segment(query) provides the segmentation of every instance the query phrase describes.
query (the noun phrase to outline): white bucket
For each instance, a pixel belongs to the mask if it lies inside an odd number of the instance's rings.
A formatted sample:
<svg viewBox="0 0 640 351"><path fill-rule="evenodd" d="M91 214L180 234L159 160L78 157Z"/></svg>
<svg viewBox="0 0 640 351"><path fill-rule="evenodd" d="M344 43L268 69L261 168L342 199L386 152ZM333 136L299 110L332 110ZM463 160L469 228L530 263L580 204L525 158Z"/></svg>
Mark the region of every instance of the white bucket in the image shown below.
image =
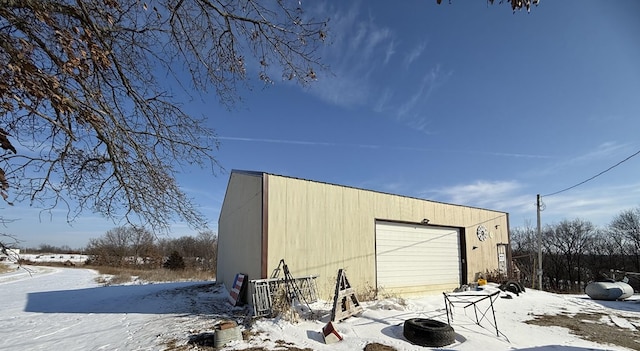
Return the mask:
<svg viewBox="0 0 640 351"><path fill-rule="evenodd" d="M243 340L242 336L240 326L236 326L231 328L225 329L223 330L217 329L214 334L214 346L216 348L225 346L228 342L236 340Z"/></svg>

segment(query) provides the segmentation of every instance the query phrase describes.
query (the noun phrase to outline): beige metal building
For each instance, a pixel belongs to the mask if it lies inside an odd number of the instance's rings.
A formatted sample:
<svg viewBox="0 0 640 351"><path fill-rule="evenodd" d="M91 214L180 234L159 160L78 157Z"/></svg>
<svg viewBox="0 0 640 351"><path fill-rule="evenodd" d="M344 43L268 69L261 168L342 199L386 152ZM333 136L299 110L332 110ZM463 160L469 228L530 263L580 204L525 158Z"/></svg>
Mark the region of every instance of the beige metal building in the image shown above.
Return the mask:
<svg viewBox="0 0 640 351"><path fill-rule="evenodd" d="M234 170L231 173L219 219L217 279L230 288L236 273L246 273L250 279L269 278L281 259L285 260L293 276L317 275L319 298L332 299L338 270L343 267L353 288L362 293L374 291L403 296L445 292L473 281L489 272L507 273L510 260L508 214L503 212L443 203L260 172Z"/></svg>

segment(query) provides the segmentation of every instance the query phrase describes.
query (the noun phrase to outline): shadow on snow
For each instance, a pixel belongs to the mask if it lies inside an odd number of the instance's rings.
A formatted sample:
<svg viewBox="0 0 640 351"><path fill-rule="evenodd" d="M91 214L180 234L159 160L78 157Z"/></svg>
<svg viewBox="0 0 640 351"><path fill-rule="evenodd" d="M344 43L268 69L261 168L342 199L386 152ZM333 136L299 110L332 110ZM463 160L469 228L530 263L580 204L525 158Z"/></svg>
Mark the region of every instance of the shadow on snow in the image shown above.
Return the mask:
<svg viewBox="0 0 640 351"><path fill-rule="evenodd" d="M141 285L108 286L73 290L49 291L28 293L24 312L51 313L103 313L107 314L116 313L163 314L181 313L190 314L222 312L219 309L234 310L226 301L227 294L223 286L214 282L185 282L157 283Z"/></svg>
<svg viewBox="0 0 640 351"><path fill-rule="evenodd" d="M627 299L623 300L598 300L592 299L588 296L584 296L578 297L580 299L593 302L601 305L607 308L630 312L640 312L640 294L634 294L633 296Z"/></svg>
<svg viewBox="0 0 640 351"><path fill-rule="evenodd" d="M532 347L517 349L513 349L519 351L605 351L610 349L600 349L588 347L564 346L566 345L545 345L543 346Z"/></svg>

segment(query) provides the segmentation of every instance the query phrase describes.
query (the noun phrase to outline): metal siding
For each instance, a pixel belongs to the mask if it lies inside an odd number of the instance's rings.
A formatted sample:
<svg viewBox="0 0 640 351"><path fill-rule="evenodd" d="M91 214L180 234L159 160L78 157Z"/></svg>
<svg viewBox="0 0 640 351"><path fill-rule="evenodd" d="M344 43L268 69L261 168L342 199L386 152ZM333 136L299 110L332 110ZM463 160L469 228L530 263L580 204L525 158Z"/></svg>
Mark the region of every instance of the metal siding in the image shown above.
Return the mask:
<svg viewBox="0 0 640 351"><path fill-rule="evenodd" d="M281 178L268 175L269 192L268 203L269 209L268 218L269 230L268 244L269 250L267 260L268 264L267 271L270 275L278 265L280 259L284 258L287 247L291 245L287 241L287 222L289 210L287 199L288 195L288 190L286 184Z"/></svg>
<svg viewBox="0 0 640 351"><path fill-rule="evenodd" d="M454 288L460 286L460 254L459 231L454 228L441 228L395 223L377 222L376 229L377 286L386 290L400 290L412 287L422 287L426 290L430 290L428 286L433 285L448 285Z"/></svg>
<svg viewBox="0 0 640 351"><path fill-rule="evenodd" d="M308 214L304 216L305 220L304 230L297 234L304 238L305 244L299 250L299 256L303 259L296 262L296 268L305 271L311 271L319 269L318 262L325 262L330 257L329 252L325 246L333 244L330 242L326 242L326 236L334 229L330 229L331 223L337 223L342 222L338 219L331 221L324 220L328 217L327 212L331 210L323 205L326 201L327 194L328 189L320 184L311 182L307 188L307 199L302 212ZM316 236L309 232L309 228L314 228L313 232L322 233Z"/></svg>
<svg viewBox="0 0 640 351"><path fill-rule="evenodd" d="M337 275L337 269L327 265L335 265L336 261L341 260L349 255L345 251L344 235L353 231L352 222L347 219L347 206L345 206L342 192L337 189L330 187L326 187L326 191L322 199L322 203L316 203L316 207L324 207L324 217L320 220L326 225L317 231L314 236L321 239L317 247L322 253L323 261L314 263L317 268L325 274L324 280L336 279Z"/></svg>
<svg viewBox="0 0 640 351"><path fill-rule="evenodd" d="M319 275L318 286L320 297L329 300L333 297L337 269L344 268L351 283L357 291L364 291L376 286L376 263L375 224L378 220L418 223L427 217L433 225L465 228L466 234L467 280L472 281L478 275L497 268L496 242L507 242L506 230L507 224L505 213L441 203L347 187L269 174L268 205L268 273L275 268L283 257L294 275ZM477 225L481 222L496 232L495 237L480 243L475 235ZM450 285L432 285L441 292L450 290ZM496 223L501 225L497 232L493 227ZM480 247L472 251L474 245Z"/></svg>
<svg viewBox="0 0 640 351"><path fill-rule="evenodd" d="M232 173L230 178L220 214L218 233L217 281L222 282L230 289L236 273L246 273L250 279L259 278L261 274L261 257L262 245L261 241L262 229L262 177L254 175L239 173Z"/></svg>

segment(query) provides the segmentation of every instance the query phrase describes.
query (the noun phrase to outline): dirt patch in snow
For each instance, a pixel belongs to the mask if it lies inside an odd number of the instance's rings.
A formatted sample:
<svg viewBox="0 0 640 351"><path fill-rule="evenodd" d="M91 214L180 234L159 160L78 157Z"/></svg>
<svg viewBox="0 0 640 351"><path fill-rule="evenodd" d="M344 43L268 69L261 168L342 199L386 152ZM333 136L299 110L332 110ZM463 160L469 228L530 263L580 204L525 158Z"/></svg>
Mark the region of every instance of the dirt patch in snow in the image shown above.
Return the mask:
<svg viewBox="0 0 640 351"><path fill-rule="evenodd" d="M368 344L364 349L364 351L395 351L398 349L382 344L374 343L372 344ZM307 348L302 349L288 344L278 345L278 350L295 351L314 351L313 349ZM272 351L272 349L260 347L252 347L248 348L243 348L242 351ZM204 348L198 348L198 350L218 350L213 347L206 347ZM169 348L169 350L191 350L188 348Z"/></svg>
<svg viewBox="0 0 640 351"><path fill-rule="evenodd" d="M204 350L216 351L217 348L210 346L199 344L201 345L191 345L177 345L176 340L174 340L166 344L166 350L175 351ZM282 340L278 340L275 342L278 350L295 351L314 351L313 349L307 348L300 348L290 343L288 343ZM390 346L378 343L371 343L365 346L364 351L396 351L398 350ZM272 351L273 349L261 347L252 347L248 348L243 348L242 351Z"/></svg>
<svg viewBox="0 0 640 351"><path fill-rule="evenodd" d="M395 351L398 350L390 346L378 343L371 343L367 345L366 345L364 349L364 351Z"/></svg>
<svg viewBox="0 0 640 351"><path fill-rule="evenodd" d="M290 343L288 343L282 340L278 340L275 342L279 350L296 351L314 351L313 349L307 348L302 349L297 347ZM253 351L271 351L272 349L265 348L261 347L249 347L251 348L244 349L242 350Z"/></svg>
<svg viewBox="0 0 640 351"><path fill-rule="evenodd" d="M611 322L611 316L600 313L580 313L573 315L564 313L555 315L541 315L537 316L532 320L525 322L528 324L543 326L556 326L569 329L573 334L590 341L620 346L635 350L640 350L640 335L639 331L621 328Z"/></svg>

